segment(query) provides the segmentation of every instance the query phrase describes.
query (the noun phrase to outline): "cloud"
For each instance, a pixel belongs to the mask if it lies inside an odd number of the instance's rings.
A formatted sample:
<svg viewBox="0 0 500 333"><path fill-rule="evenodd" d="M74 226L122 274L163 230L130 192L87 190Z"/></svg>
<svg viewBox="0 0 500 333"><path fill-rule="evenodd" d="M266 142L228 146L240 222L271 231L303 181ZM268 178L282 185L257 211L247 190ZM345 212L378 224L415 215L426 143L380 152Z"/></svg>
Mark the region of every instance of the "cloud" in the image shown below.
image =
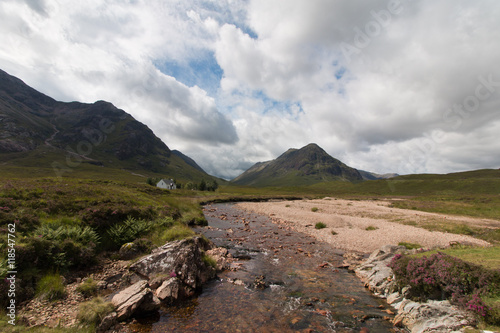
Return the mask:
<svg viewBox="0 0 500 333"><path fill-rule="evenodd" d="M19 42L10 50L2 55L2 66L8 71L19 76L38 89L58 99L69 101L75 100L90 102L102 99L110 101L149 126L170 146L177 143L194 142L207 146L236 142L238 138L235 128L230 119L218 110L213 98L196 86L189 87L157 69L153 64L165 58L176 60L195 58L194 51L206 48L204 38L196 38L203 27L193 26L188 12L172 11L170 7L160 2L132 2L127 4L118 2L97 2L90 4L86 2L60 3L43 17L37 15L42 9L33 5L30 1L30 7L12 3L2 5L7 9L2 18L11 23L4 31L4 40L10 38ZM24 31L30 31L25 36L19 35ZM163 20L170 23L165 25Z"/></svg>
<svg viewBox="0 0 500 333"><path fill-rule="evenodd" d="M497 167L500 163L494 130L498 129L500 100L500 47L496 33L500 28L500 6L493 0L474 2L459 0L428 1L390 0L343 2L326 0L308 1L225 0L216 2L204 0L181 1L173 0L142 1L42 2L5 0L0 3L0 42L11 47L0 49L0 67L55 98L91 102L102 99L110 101L147 125L172 148L181 150L212 174L232 178L255 162L275 158L290 147L299 148L314 141L332 155L355 167L382 173L447 172L485 167Z"/></svg>

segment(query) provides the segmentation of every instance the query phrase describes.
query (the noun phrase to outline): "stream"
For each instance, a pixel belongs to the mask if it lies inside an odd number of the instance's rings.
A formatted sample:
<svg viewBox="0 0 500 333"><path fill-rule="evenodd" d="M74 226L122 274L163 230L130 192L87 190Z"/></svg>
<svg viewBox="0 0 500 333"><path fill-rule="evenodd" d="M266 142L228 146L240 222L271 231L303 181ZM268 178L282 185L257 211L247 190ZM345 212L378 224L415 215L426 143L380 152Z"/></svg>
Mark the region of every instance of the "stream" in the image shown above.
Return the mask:
<svg viewBox="0 0 500 333"><path fill-rule="evenodd" d="M226 247L236 259L232 266L239 269L225 271L219 274L218 278L205 285L197 297L173 307L163 307L157 317L143 318L129 328L144 332L406 332L393 326L390 321L393 317L390 308L384 300L374 297L355 275L337 267L341 265L343 252L304 234L295 231L284 225L272 223L270 217L244 211L229 203L204 206L204 212L209 225L196 230L212 240L217 246Z"/></svg>

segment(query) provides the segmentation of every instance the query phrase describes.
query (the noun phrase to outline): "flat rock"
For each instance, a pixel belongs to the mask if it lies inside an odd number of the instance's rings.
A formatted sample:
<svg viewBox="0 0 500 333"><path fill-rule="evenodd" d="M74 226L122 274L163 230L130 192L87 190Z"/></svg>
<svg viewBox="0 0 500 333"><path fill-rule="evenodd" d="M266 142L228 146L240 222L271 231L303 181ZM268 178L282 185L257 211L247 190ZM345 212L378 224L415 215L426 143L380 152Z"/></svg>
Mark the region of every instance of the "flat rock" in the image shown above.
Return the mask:
<svg viewBox="0 0 500 333"><path fill-rule="evenodd" d="M150 289L148 282L143 280L138 282L123 290L114 296L111 301L116 309L116 320L121 321L129 318L137 314L145 313L154 311L158 309L160 305L160 302Z"/></svg>

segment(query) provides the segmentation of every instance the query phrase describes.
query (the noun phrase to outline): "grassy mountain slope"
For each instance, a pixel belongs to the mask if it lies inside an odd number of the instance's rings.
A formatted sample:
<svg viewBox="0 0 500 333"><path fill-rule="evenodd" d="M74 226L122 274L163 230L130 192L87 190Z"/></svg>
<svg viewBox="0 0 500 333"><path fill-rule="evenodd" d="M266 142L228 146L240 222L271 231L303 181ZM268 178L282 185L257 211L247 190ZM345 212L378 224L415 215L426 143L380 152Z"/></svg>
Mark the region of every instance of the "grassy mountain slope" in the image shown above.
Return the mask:
<svg viewBox="0 0 500 333"><path fill-rule="evenodd" d="M352 181L361 181L362 177L356 169L349 167L326 153L322 148L315 144L310 144L300 149L290 149L276 159L271 161L257 163L241 175L231 181L235 184L260 187L267 186L293 186L308 185L321 182L337 180Z"/></svg>
<svg viewBox="0 0 500 333"><path fill-rule="evenodd" d="M107 102L101 101L90 104L75 102L67 103L59 102L31 88L18 79L0 70L0 162L2 169L13 170L17 167L36 167L38 176L65 176L86 170L96 173L103 169L122 170L147 176L152 175L162 175L181 180L198 180L212 178L194 163L186 163L186 157L175 154L145 125L137 121L130 115Z"/></svg>

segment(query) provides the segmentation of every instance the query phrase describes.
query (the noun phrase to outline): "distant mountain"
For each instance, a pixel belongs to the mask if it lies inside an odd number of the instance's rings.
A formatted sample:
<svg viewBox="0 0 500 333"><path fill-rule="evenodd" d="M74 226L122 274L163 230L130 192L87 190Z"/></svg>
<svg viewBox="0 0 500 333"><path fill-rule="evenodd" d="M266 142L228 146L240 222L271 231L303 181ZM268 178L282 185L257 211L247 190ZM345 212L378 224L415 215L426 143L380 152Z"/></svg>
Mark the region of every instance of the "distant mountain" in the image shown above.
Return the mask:
<svg viewBox="0 0 500 333"><path fill-rule="evenodd" d="M145 125L136 120L129 114L108 102L100 101L90 104L76 102L66 103L57 101L33 89L20 80L0 70L0 165L32 166L61 174L65 174L80 166L91 165L114 169L123 169L145 173L154 173L182 180L198 180L211 178L192 160L180 153L174 153Z"/></svg>
<svg viewBox="0 0 500 333"><path fill-rule="evenodd" d="M205 171L191 158L185 155L181 152L177 150L172 150L172 153L177 156L181 158L185 162L189 165L202 172L205 173Z"/></svg>
<svg viewBox="0 0 500 333"><path fill-rule="evenodd" d="M346 165L340 161L332 157L316 144L312 143L300 149L290 149L274 160L270 161L257 163L247 170L242 174L231 181L234 184L260 187L267 186L288 186L307 185L326 181L339 180L355 182L364 180L357 170Z"/></svg>
<svg viewBox="0 0 500 333"><path fill-rule="evenodd" d="M359 173L360 173L364 180L371 180L386 179L393 178L399 176L397 173L393 173L379 174L358 169Z"/></svg>

